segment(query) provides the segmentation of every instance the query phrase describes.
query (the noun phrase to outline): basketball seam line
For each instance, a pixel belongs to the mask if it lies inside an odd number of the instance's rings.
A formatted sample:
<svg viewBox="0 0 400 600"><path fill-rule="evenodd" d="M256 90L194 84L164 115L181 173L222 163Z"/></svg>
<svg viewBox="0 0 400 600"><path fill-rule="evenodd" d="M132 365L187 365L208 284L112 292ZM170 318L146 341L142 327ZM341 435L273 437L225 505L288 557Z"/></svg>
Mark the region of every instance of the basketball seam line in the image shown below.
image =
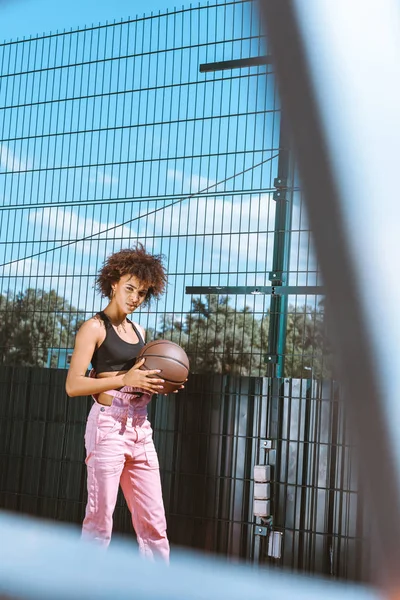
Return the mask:
<svg viewBox="0 0 400 600"><path fill-rule="evenodd" d="M179 360L175 358L162 355L157 355L151 354L151 355L147 357L152 358L161 358L169 360L172 360L180 364L181 365L189 372L189 368L183 363ZM145 354L137 358L146 358L146 356Z"/></svg>

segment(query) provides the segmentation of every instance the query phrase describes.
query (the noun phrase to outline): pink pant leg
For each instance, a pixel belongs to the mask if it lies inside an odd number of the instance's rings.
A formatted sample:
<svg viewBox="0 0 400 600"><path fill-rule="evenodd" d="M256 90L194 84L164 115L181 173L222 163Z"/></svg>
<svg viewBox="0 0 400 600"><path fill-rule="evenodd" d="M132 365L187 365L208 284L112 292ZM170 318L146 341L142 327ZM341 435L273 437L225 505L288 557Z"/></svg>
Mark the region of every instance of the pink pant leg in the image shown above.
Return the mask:
<svg viewBox="0 0 400 600"><path fill-rule="evenodd" d="M141 427L134 427L137 436L137 440L127 458L121 477L120 483L132 517L132 521L137 537L140 550L143 556L152 559L160 558L166 562L169 562L169 544L167 539L165 514L163 502L158 459L152 437L152 432L149 422L146 420Z"/></svg>
<svg viewBox="0 0 400 600"><path fill-rule="evenodd" d="M88 497L85 516L82 528L82 538L91 539L106 547L110 544L113 522L113 514L116 503L121 473L125 462L124 450L119 439L118 432L122 424L110 415L105 413L99 405L94 405L89 416L85 435L87 474L87 481Z"/></svg>

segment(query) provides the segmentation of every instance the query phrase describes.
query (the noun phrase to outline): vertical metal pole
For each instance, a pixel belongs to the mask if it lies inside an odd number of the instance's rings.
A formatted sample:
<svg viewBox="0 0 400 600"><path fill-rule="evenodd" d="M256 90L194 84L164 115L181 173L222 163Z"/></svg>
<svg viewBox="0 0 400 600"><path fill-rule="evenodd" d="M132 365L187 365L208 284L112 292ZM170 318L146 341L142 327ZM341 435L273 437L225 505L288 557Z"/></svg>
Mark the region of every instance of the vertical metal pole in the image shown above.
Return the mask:
<svg viewBox="0 0 400 600"><path fill-rule="evenodd" d="M273 196L276 203L275 222L275 228L272 271L269 278L273 286L277 286L276 294L271 295L269 327L267 358L267 371L268 375L280 378L284 373L288 299L288 295L279 296L279 286L287 283L289 268L291 219L292 215L293 166L291 156L289 139L285 122L281 115L281 120L278 167L278 172L274 182L276 189Z"/></svg>
<svg viewBox="0 0 400 600"><path fill-rule="evenodd" d="M276 445L281 437L282 421L282 413L280 409L281 387L281 379L284 375L285 352L287 324L288 294L279 295L279 285L288 284L292 211L292 200L294 180L292 159L286 123L281 114L278 168L278 172L274 182L276 189L273 196L276 203L274 244L273 251L273 262L270 280L273 286L277 286L277 293L271 294L270 307L268 345L266 360L267 364L267 373L271 378L269 387L270 407L267 423L267 437L276 440ZM280 452L276 447L275 458L275 474L280 468ZM277 486L275 486L274 502L278 504Z"/></svg>

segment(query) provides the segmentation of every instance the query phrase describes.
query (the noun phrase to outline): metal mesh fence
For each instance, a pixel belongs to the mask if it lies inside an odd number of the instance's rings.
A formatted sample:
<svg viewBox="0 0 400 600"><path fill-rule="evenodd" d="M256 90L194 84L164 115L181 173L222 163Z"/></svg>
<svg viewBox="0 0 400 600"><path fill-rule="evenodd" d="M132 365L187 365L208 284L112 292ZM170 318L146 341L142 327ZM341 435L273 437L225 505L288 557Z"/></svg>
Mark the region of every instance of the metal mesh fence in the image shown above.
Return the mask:
<svg viewBox="0 0 400 600"><path fill-rule="evenodd" d="M32 303L34 316L47 315L53 308L52 299L38 297L38 290L53 291L64 301L61 311L73 336L77 319L91 315L101 306L92 289L96 270L108 253L141 239L149 250L166 254L169 277L168 291L164 299L140 317L144 327L156 329L166 314L181 322L190 309L190 297L185 294L185 285L263 284L271 261L274 226L274 207L270 196L279 153L279 110L273 78L264 76L269 65L201 73L199 65L259 55L263 45L253 3L224 3L149 18L2 45L0 102L2 219L1 249L3 310L12 313L17 294L23 291L22 303ZM72 345L71 335L60 341L60 324L46 323L50 341L38 337L32 349L32 361L43 365L46 348ZM252 314L261 315L267 312L263 302L252 302ZM10 353L8 337L3 354Z"/></svg>
<svg viewBox="0 0 400 600"><path fill-rule="evenodd" d="M347 440L333 436L332 430L339 427L332 355L327 339L322 288L301 192L281 112L267 42L261 35L254 2L224 2L0 45L0 356L3 367L2 459L8 462L1 479L2 506L64 520L80 521L84 494L82 415L74 421L75 400L54 417L52 410L65 399L62 383L78 326L103 306L93 287L96 271L109 253L141 241L149 251L165 254L169 283L165 297L136 315L149 339L165 336L186 347L194 374L191 401L153 401L152 414L160 457L171 538L174 542L262 562L275 560L278 564L355 579L366 577L361 510ZM253 465L272 465L271 520L253 517ZM45 393L47 406L41 414L13 413L21 381L34 376L26 367L40 367L35 376L47 384L25 386L22 394ZM272 528L283 535L283 549L276 560L268 545ZM130 517L120 502L116 512L116 529L126 531ZM39 474L28 490L29 472ZM271 443L270 452L264 451L261 442Z"/></svg>

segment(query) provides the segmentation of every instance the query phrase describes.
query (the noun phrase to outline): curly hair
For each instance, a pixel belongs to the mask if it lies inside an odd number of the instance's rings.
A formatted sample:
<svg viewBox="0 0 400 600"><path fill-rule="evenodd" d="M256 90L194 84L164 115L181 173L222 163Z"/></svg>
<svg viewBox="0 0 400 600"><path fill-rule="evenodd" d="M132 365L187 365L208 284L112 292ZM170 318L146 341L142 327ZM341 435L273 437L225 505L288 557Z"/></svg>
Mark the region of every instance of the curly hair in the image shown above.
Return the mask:
<svg viewBox="0 0 400 600"><path fill-rule="evenodd" d="M118 281L123 276L128 274L136 277L144 284L148 286L148 291L143 305L148 304L152 298L159 298L164 293L167 281L167 276L163 263L164 255L153 255L147 252L142 243L137 243L137 245L129 249L123 249L118 252L114 253L108 257L99 271L96 281L96 289L100 292L103 297L111 298L112 282Z"/></svg>

